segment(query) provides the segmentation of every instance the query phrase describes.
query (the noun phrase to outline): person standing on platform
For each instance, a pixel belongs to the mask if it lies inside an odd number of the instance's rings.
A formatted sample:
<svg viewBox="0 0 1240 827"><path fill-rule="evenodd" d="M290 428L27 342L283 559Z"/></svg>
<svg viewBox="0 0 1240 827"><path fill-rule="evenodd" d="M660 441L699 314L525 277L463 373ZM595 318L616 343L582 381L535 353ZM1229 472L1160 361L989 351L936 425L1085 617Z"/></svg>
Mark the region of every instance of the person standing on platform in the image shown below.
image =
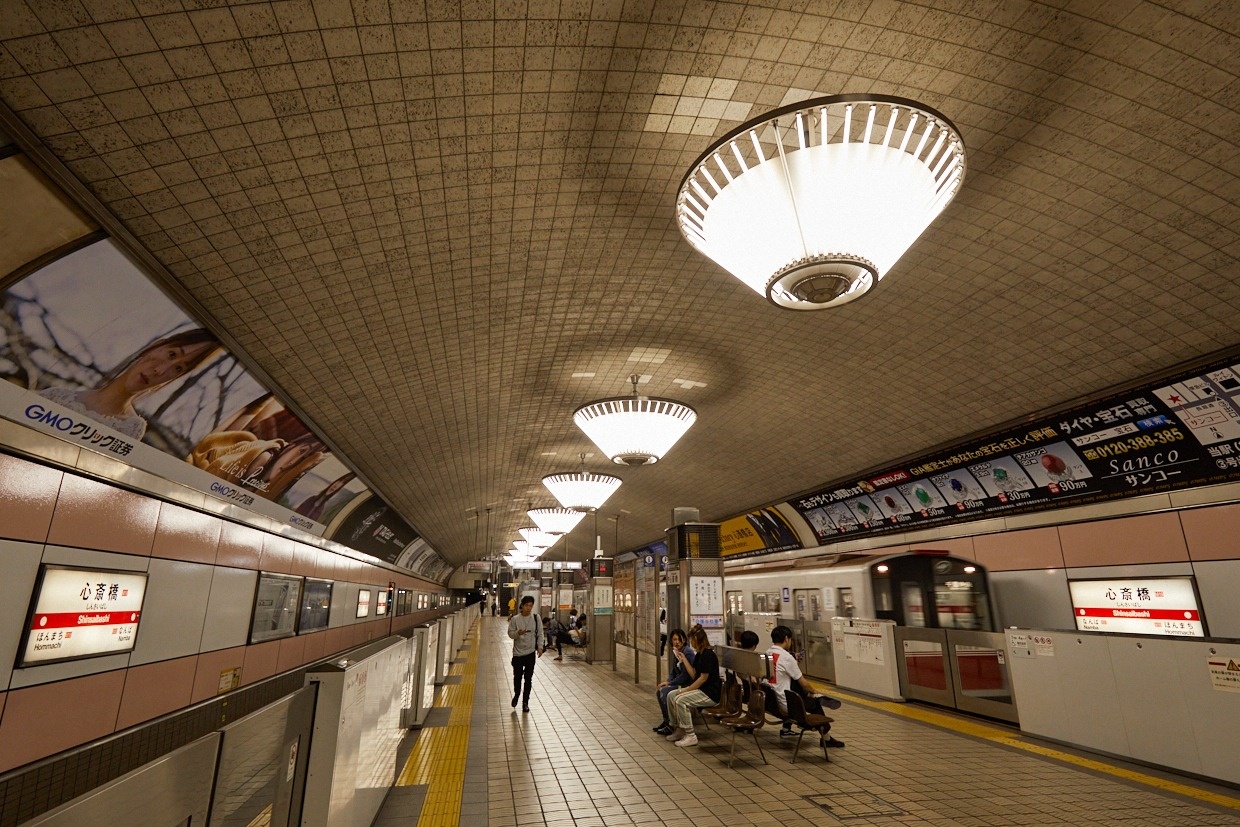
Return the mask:
<svg viewBox="0 0 1240 827"><path fill-rule="evenodd" d="M498 606L497 601L493 599L491 602L491 614L493 617L497 616Z"/></svg>
<svg viewBox="0 0 1240 827"><path fill-rule="evenodd" d="M512 663L513 668L514 690L511 705L515 710L519 697L522 701L522 713L529 713L529 702L535 665L538 656L544 651L542 621L533 611L534 597L527 595L521 599L519 614L511 615L508 628L508 636L513 640Z"/></svg>

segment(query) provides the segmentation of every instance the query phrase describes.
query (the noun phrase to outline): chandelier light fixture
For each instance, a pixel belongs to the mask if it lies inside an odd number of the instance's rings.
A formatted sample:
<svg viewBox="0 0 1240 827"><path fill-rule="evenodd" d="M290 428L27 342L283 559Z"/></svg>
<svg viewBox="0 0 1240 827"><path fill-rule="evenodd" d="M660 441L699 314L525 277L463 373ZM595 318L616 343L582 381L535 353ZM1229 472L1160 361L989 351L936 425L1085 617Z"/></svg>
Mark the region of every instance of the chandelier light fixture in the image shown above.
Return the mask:
<svg viewBox="0 0 1240 827"><path fill-rule="evenodd" d="M878 95L835 95L789 105L739 127L705 150L682 181L677 200L677 219L682 234L696 249L778 306L799 311L841 306L864 295L877 283L952 200L966 173L963 141L953 124L937 111L900 98Z"/></svg>
<svg viewBox="0 0 1240 827"><path fill-rule="evenodd" d="M585 472L585 454L580 454L582 469L578 472L548 475L542 479L544 485L561 505L565 509L584 513L601 507L622 483L619 478L610 475Z"/></svg>
<svg viewBox="0 0 1240 827"><path fill-rule="evenodd" d="M547 549L554 545L561 537L561 535L552 534L533 527L528 527L517 530L522 536L531 548L540 549Z"/></svg>
<svg viewBox="0 0 1240 827"><path fill-rule="evenodd" d="M540 556L546 549L532 546L527 540L513 540L513 549L509 551L511 555L534 559Z"/></svg>
<svg viewBox="0 0 1240 827"><path fill-rule="evenodd" d="M562 507L560 508L544 508L528 510L527 514L540 530L552 534L560 535L570 533L585 516L585 512Z"/></svg>
<svg viewBox="0 0 1240 827"><path fill-rule="evenodd" d="M663 457L694 423L697 415L691 407L672 400L639 396L637 388L639 377L635 374L629 377L633 385L633 396L604 399L581 406L574 412L574 422L591 440L595 445L615 463L634 466L653 464Z"/></svg>

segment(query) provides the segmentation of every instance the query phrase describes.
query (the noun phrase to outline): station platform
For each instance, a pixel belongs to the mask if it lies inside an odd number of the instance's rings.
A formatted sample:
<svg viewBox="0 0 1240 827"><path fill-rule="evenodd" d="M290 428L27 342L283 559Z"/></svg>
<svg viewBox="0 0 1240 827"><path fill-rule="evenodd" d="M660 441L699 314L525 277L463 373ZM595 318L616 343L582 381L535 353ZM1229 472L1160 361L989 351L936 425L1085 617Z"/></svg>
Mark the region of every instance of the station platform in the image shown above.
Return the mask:
<svg viewBox="0 0 1240 827"><path fill-rule="evenodd" d="M510 707L512 688L507 618L485 616L474 624L424 727L412 735L403 768L374 825L564 827L767 825L995 827L1002 825L1110 825L1126 827L1240 826L1240 791L1083 753L1025 737L1013 728L916 705L885 702L830 688L845 704L834 716L833 735L847 743L826 762L812 732L806 735L796 763L790 763L795 739L781 739L773 725L758 732L767 763L762 762L751 738L737 738L735 763L728 769L730 732L698 726L699 746L681 749L650 731L660 717L652 690L613 670L610 664L588 664L565 648L562 662L550 651L538 661L529 714Z"/></svg>

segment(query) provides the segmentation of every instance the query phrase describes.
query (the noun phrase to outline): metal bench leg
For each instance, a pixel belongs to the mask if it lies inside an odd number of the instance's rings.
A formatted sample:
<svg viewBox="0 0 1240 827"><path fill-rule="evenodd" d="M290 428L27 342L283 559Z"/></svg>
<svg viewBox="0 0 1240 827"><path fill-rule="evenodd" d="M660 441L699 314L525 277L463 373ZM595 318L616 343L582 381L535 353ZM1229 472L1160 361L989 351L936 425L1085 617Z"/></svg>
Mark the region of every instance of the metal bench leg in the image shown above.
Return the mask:
<svg viewBox="0 0 1240 827"><path fill-rule="evenodd" d="M793 755L790 763L795 763L799 750L805 731L802 729L799 734L795 746Z"/></svg>
<svg viewBox="0 0 1240 827"><path fill-rule="evenodd" d="M737 733L737 730L733 729L733 734L731 742L731 748L729 761L728 763L728 767L731 768L734 759L735 751L735 741Z"/></svg>
<svg viewBox="0 0 1240 827"><path fill-rule="evenodd" d="M755 740L755 744L757 747L764 764L768 763L766 759L757 735L757 730L753 730L751 734L752 734Z"/></svg>

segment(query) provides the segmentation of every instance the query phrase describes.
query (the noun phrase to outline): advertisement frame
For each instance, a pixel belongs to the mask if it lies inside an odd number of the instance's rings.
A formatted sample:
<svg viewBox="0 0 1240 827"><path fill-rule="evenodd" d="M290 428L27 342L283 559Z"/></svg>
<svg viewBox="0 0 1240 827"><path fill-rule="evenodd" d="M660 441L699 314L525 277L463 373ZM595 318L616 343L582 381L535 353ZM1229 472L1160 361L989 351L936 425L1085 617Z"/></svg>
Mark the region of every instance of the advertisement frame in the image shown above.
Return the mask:
<svg viewBox="0 0 1240 827"><path fill-rule="evenodd" d="M15 669L30 669L55 664L132 653L136 647L138 633L141 627L141 617L149 583L149 571L134 569L118 569L62 564L40 563L35 585L27 611L15 658ZM38 661L25 664L25 654L34 617L41 613L37 611L46 575L49 570L111 573L142 577L144 581L142 602L138 608L139 617L131 645L128 649L117 650Z"/></svg>

